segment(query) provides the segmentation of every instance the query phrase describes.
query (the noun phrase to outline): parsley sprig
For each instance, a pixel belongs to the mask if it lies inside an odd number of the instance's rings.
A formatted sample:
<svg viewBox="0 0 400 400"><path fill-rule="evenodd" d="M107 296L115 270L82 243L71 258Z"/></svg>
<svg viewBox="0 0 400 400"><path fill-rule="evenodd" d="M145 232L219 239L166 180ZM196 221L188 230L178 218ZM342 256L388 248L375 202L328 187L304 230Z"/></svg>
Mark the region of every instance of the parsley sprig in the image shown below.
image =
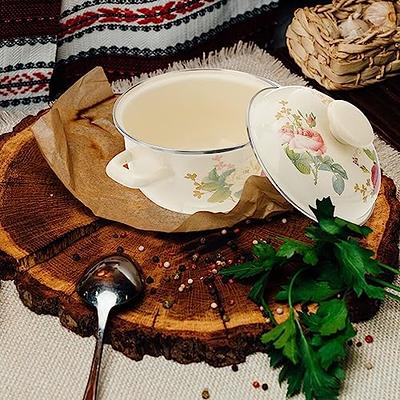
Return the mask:
<svg viewBox="0 0 400 400"><path fill-rule="evenodd" d="M311 243L285 238L280 238L284 243L276 250L269 243L260 243L253 246L254 260L249 262L225 268L220 271L221 275L241 280L252 280L252 285L248 297L257 304L263 306L264 310L274 324L274 328L261 336L262 343L266 345L272 368L282 367L279 377L279 383L287 381L287 397L303 392L307 400L319 399L332 400L337 399L345 374L342 365L347 353L346 343L355 336L355 331L350 321L347 301L347 297L353 293L358 297L363 296L372 299L382 300L386 295L400 301L399 296L384 289L400 292L400 288L384 279L385 273L399 274L398 270L382 263L374 258L374 252L362 246L359 241L373 232L368 226L359 226L334 216L334 207L329 197L317 201L316 208L311 208L318 221L306 228L305 235ZM287 276L287 281L283 283L275 296L275 300L287 302L289 306L289 316L282 324L277 324L266 300L267 287L277 274ZM318 306L316 313L309 312L306 306L315 302ZM297 311L294 306L299 303L303 304L302 311Z"/></svg>

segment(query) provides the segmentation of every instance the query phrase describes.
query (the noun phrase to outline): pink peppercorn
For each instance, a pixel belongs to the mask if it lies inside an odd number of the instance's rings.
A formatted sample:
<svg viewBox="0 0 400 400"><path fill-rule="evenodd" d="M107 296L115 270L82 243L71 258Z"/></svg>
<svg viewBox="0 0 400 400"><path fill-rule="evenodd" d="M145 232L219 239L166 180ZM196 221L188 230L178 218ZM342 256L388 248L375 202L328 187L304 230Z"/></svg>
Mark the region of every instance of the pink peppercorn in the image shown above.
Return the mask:
<svg viewBox="0 0 400 400"><path fill-rule="evenodd" d="M255 389L256 387L256 389L260 387L260 383L257 381L253 381L253 383L252 384Z"/></svg>
<svg viewBox="0 0 400 400"><path fill-rule="evenodd" d="M370 344L371 343L374 341L373 337L371 335L367 335L366 337L365 335L365 342Z"/></svg>

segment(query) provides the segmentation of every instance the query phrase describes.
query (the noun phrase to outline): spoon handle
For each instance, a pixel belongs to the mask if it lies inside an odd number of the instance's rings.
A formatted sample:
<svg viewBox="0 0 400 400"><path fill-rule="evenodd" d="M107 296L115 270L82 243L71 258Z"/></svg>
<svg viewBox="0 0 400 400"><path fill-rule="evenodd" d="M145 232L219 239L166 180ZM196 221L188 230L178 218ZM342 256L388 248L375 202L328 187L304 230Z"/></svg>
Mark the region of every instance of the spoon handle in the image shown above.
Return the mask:
<svg viewBox="0 0 400 400"><path fill-rule="evenodd" d="M109 313L111 308L109 309L104 309L98 310L98 331L96 337L96 344L89 376L83 400L96 400L97 396L97 392L98 380L100 369L102 355L104 336L105 328Z"/></svg>

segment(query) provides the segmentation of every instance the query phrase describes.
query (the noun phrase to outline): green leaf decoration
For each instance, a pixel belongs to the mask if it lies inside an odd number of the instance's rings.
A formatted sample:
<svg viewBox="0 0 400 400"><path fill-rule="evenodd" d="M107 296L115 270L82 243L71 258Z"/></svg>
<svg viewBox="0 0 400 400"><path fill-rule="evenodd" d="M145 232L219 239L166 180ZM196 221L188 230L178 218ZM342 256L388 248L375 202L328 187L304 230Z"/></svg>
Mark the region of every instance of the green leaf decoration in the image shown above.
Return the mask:
<svg viewBox="0 0 400 400"><path fill-rule="evenodd" d="M220 175L219 179L218 179L221 184L225 184L225 182L226 178L232 174L234 171L235 173L235 169L232 169L228 170L224 172Z"/></svg>
<svg viewBox="0 0 400 400"><path fill-rule="evenodd" d="M266 344L270 343L277 349L282 349L283 355L289 359L293 364L297 364L299 360L299 355L297 343L297 326L295 322L294 313L292 308L289 313L288 319L284 322L278 325L270 331L262 335L261 338L262 343Z"/></svg>
<svg viewBox="0 0 400 400"><path fill-rule="evenodd" d="M219 176L217 172L215 166L209 173L207 179L207 181L216 182L218 181ZM204 180L206 180L205 178Z"/></svg>
<svg viewBox="0 0 400 400"><path fill-rule="evenodd" d="M319 165L318 169L322 171L327 171L332 172L332 169L330 165L328 164L323 163Z"/></svg>
<svg viewBox="0 0 400 400"><path fill-rule="evenodd" d="M218 182L210 181L212 182L207 182L202 184L201 186L201 190L209 192L213 192L217 190L221 187Z"/></svg>
<svg viewBox="0 0 400 400"><path fill-rule="evenodd" d="M345 240L339 240L335 245L334 252L341 267L341 273L346 284L354 290L358 297L363 293L364 293L371 298L378 299L384 299L384 292L383 288L374 286L370 284L366 281L366 274L379 275L382 271L378 263L379 262L371 258L375 254L371 251L361 247L353 240L343 241Z"/></svg>
<svg viewBox="0 0 400 400"><path fill-rule="evenodd" d="M220 187L219 189L214 192L212 196L208 199L209 202L216 203L221 203L223 202L230 197L231 193L229 187Z"/></svg>
<svg viewBox="0 0 400 400"><path fill-rule="evenodd" d="M375 153L369 149L363 149L364 153L366 154L369 159L375 163L377 161Z"/></svg>
<svg viewBox="0 0 400 400"><path fill-rule="evenodd" d="M331 298L336 295L340 292L340 288L332 288L329 282L325 281L316 281L315 279L305 276L298 278L295 284L292 289L292 303L299 303L320 302ZM277 301L287 301L289 292L288 293L289 286L288 284L282 286L281 290L279 291L275 297Z"/></svg>
<svg viewBox="0 0 400 400"><path fill-rule="evenodd" d="M334 299L321 302L316 314L304 314L302 315L305 325L313 332L318 333L323 336L331 335L345 328L348 316L347 307L343 299Z"/></svg>
<svg viewBox="0 0 400 400"><path fill-rule="evenodd" d="M318 262L318 256L315 249L311 246L294 240L286 240L281 246L277 252L277 256L282 257L288 258L292 258L296 254L301 255L305 264L311 265L315 266Z"/></svg>
<svg viewBox="0 0 400 400"><path fill-rule="evenodd" d="M342 176L338 174L336 174L332 176L332 184L335 192L339 195L341 195L343 192L345 188L345 182Z"/></svg>
<svg viewBox="0 0 400 400"><path fill-rule="evenodd" d="M338 163L334 163L333 165L332 163L330 167L333 173L334 172L336 174L341 176L342 178L347 180L348 178L347 174L343 167L339 164Z"/></svg>
<svg viewBox="0 0 400 400"><path fill-rule="evenodd" d="M297 169L297 170L303 174L308 175L311 173L311 169L310 165L300 160L296 160L295 162L294 160L294 165Z"/></svg>
<svg viewBox="0 0 400 400"><path fill-rule="evenodd" d="M288 147L290 146L286 146L285 149L285 151L289 159L294 163L298 160L300 159L300 154L297 153L293 150Z"/></svg>
<svg viewBox="0 0 400 400"><path fill-rule="evenodd" d="M265 243L259 243L255 245L254 244L252 251L254 255L255 256L260 260L266 260L275 256L276 252L274 248L271 244Z"/></svg>

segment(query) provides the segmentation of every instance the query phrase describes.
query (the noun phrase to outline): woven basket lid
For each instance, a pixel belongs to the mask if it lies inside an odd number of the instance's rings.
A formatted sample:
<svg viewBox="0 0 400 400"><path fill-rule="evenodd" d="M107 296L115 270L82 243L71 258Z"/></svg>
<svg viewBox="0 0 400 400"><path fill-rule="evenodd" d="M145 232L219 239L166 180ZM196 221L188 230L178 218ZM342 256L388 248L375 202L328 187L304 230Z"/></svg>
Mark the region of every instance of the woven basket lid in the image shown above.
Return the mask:
<svg viewBox="0 0 400 400"><path fill-rule="evenodd" d="M337 216L357 224L363 224L371 214L380 188L381 174L377 153L372 143L373 131L364 114L350 103L335 100L313 89L295 86L290 86L263 90L254 96L249 107L247 122L250 140L256 155L267 176L280 193L296 208L315 221L315 217L309 206L316 207L316 200L330 196L335 207L335 212Z"/></svg>

